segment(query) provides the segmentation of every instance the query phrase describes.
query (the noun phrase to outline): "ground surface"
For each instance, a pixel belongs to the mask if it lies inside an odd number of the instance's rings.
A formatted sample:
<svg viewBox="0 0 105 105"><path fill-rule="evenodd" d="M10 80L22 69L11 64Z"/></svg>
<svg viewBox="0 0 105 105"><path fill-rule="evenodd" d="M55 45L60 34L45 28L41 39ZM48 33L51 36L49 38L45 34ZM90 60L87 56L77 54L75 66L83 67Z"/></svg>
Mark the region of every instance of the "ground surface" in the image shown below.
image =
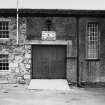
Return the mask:
<svg viewBox="0 0 105 105"><path fill-rule="evenodd" d="M70 91L56 91L52 90L54 91L46 90L29 90L28 91L27 86L23 85L11 84L13 85L7 84L0 84L0 105L105 105L105 88L97 88L99 89L93 88L87 88L83 89L82 87L82 89L74 87L71 87Z"/></svg>

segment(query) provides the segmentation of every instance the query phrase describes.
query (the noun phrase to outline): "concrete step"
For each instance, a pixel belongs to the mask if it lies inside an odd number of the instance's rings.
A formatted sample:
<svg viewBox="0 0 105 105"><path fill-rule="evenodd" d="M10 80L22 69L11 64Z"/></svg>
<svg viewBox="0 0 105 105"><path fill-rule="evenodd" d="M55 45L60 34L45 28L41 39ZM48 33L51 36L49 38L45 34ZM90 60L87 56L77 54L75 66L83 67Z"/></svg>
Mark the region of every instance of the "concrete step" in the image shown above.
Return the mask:
<svg viewBox="0 0 105 105"><path fill-rule="evenodd" d="M50 90L65 90L63 91L68 90L70 90L68 83L66 79L32 79L28 87L28 89L43 89L47 90L45 89Z"/></svg>
<svg viewBox="0 0 105 105"><path fill-rule="evenodd" d="M3 75L5 76L1 75L3 76L0 75L0 83L8 83L7 78L7 76Z"/></svg>
<svg viewBox="0 0 105 105"><path fill-rule="evenodd" d="M4 84L9 82L5 79L0 79L0 84L4 83Z"/></svg>

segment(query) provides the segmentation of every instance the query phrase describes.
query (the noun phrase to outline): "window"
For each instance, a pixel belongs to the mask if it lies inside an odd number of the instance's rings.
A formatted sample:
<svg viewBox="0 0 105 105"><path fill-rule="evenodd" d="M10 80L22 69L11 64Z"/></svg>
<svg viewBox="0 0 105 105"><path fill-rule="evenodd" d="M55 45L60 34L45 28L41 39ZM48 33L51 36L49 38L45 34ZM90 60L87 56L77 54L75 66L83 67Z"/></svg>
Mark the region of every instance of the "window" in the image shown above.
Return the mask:
<svg viewBox="0 0 105 105"><path fill-rule="evenodd" d="M8 38L9 36L9 22L7 21L0 21L0 38Z"/></svg>
<svg viewBox="0 0 105 105"><path fill-rule="evenodd" d="M87 28L87 49L86 54L87 52L86 56L87 54L87 59L98 59L98 52L99 38L99 30L98 23L88 23Z"/></svg>
<svg viewBox="0 0 105 105"><path fill-rule="evenodd" d="M0 70L9 70L9 67L8 56L7 54L0 54Z"/></svg>

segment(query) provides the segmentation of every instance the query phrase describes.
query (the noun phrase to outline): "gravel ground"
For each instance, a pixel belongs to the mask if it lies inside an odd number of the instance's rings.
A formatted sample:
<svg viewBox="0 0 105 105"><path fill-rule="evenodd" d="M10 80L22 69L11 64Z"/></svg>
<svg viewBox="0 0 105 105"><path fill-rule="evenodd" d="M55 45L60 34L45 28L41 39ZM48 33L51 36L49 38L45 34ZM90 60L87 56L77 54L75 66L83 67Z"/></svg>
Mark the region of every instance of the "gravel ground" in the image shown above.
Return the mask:
<svg viewBox="0 0 105 105"><path fill-rule="evenodd" d="M71 87L70 91L56 91L52 90L54 91L48 90L28 90L26 85L12 84L0 84L0 105L105 105L105 88L81 88Z"/></svg>

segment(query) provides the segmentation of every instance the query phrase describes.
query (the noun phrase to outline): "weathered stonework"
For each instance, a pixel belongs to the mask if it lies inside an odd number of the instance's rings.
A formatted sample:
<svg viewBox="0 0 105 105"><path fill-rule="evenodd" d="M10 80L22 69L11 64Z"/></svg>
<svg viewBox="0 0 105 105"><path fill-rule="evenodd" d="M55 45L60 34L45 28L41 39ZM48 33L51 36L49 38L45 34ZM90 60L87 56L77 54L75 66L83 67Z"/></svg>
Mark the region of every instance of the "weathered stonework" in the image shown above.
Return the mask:
<svg viewBox="0 0 105 105"><path fill-rule="evenodd" d="M20 82L18 81L21 76L21 79L25 80L25 75L30 75L31 65L31 52L30 54L31 50L31 46L29 45L23 45L21 46L0 46L0 47L2 50L1 49L0 53L5 54L3 53L9 54L9 71L1 71L0 74L1 76L3 72L5 72L4 74L9 83L13 83ZM28 79L30 79L29 77ZM29 56L26 56L27 55Z"/></svg>
<svg viewBox="0 0 105 105"><path fill-rule="evenodd" d="M25 18L19 18L19 34L18 45L17 43L17 39L16 30L17 32L16 23L16 18L8 17L10 18L5 18L3 19L8 19L9 21L9 37L6 41L5 39L0 40L0 54L8 54L9 56L9 69L8 71L2 70L4 71L0 71L0 78L3 79L7 80L8 83L24 83L30 80L30 76L31 64L31 45L25 45L26 28L26 22Z"/></svg>
<svg viewBox="0 0 105 105"><path fill-rule="evenodd" d="M19 18L19 44L25 44L26 38L27 25L27 23L26 18L22 17L23 18Z"/></svg>

